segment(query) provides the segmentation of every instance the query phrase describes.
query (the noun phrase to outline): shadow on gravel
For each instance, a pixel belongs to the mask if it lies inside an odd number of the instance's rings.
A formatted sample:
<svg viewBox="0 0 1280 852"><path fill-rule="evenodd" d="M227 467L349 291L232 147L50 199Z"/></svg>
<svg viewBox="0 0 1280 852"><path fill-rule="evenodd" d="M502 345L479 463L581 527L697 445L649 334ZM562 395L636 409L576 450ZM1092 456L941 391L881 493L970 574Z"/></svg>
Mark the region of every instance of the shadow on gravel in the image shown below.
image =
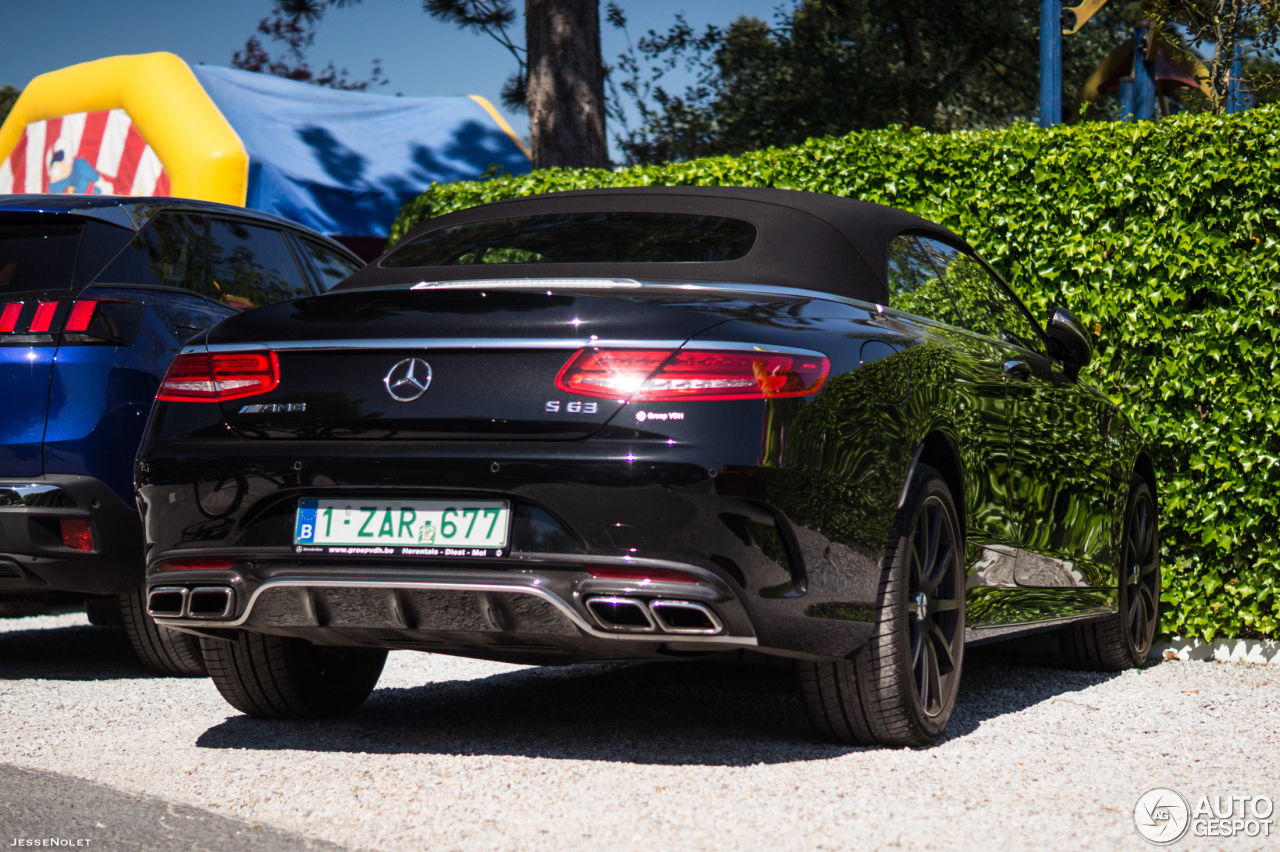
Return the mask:
<svg viewBox="0 0 1280 852"><path fill-rule="evenodd" d="M82 625L49 629L18 630L0 634L0 680L44 679L53 680L103 680L156 678L162 676L144 667L134 654L123 628Z"/></svg>
<svg viewBox="0 0 1280 852"><path fill-rule="evenodd" d="M203 748L327 751L364 753L506 755L651 764L731 766L827 759L858 750L819 743L805 716L790 668L674 663L532 668L476 680L437 682L418 687L378 689L358 713L344 720L284 721L237 716L207 730L196 742ZM993 645L970 652L960 702L948 732L948 741L972 732L983 721L1106 681L1111 676L1065 671L1045 666Z"/></svg>

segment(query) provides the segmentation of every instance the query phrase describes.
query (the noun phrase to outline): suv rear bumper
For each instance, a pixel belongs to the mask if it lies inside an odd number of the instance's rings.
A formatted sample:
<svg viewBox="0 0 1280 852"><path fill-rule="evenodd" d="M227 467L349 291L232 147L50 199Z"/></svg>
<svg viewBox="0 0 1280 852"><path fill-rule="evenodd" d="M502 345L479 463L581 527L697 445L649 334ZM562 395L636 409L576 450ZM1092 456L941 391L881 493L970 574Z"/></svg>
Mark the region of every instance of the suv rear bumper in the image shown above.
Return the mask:
<svg viewBox="0 0 1280 852"><path fill-rule="evenodd" d="M98 595L121 594L138 587L144 579L141 520L135 508L124 503L118 495L102 481L90 476L50 474L36 477L0 478L0 594L59 591ZM88 520L93 538L93 550L76 550L63 544L59 522L67 518Z"/></svg>

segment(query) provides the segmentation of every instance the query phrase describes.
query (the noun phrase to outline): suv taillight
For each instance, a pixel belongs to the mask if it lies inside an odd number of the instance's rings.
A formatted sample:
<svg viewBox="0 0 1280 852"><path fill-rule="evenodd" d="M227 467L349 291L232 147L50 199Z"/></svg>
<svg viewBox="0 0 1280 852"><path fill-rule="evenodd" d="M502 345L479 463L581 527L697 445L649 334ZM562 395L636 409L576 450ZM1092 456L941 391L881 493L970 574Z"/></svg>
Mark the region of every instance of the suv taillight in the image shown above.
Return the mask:
<svg viewBox="0 0 1280 852"><path fill-rule="evenodd" d="M180 355L171 363L157 394L157 400L181 402L217 402L268 393L279 385L279 367L276 352L265 352L197 353Z"/></svg>
<svg viewBox="0 0 1280 852"><path fill-rule="evenodd" d="M0 311L0 333L12 333L16 328L18 320L24 306L24 302L9 302L4 306L3 311Z"/></svg>
<svg viewBox="0 0 1280 852"><path fill-rule="evenodd" d="M146 309L144 305L118 299L87 299L71 301L35 301L33 310L26 310L27 302L6 302L0 310L0 344L29 344L33 342L48 342L51 337L62 333L61 343L74 345L91 344L128 345L132 343L142 325Z"/></svg>
<svg viewBox="0 0 1280 852"><path fill-rule="evenodd" d="M710 350L633 350L584 349L574 355L557 376L556 385L560 390L574 394L619 400L644 401L769 399L812 395L821 388L830 372L829 360L821 356Z"/></svg>

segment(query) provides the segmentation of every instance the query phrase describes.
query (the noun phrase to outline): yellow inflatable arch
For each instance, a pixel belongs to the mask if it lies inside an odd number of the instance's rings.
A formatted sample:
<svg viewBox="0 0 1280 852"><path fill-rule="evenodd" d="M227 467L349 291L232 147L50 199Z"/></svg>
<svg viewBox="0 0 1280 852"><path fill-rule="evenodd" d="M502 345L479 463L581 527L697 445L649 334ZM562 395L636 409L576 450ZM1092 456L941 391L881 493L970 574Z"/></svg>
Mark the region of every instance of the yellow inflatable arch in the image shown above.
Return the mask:
<svg viewBox="0 0 1280 852"><path fill-rule="evenodd" d="M22 93L0 130L0 192L79 192L90 191L134 195L169 195L245 205L250 160L242 141L182 59L167 51L148 54L105 58L60 69L36 77Z"/></svg>

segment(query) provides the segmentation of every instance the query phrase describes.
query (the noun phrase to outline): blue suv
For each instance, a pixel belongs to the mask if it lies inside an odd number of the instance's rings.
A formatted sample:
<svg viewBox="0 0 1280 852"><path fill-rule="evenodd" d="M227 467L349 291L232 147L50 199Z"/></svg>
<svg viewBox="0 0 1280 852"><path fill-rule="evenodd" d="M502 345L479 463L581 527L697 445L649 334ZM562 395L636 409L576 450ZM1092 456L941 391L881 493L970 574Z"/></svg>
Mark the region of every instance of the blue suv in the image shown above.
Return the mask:
<svg viewBox="0 0 1280 852"><path fill-rule="evenodd" d="M0 197L0 454L0 617L85 608L94 624L123 624L142 662L167 674L200 675L205 670L196 638L155 626L142 599L144 537L133 489L132 465L159 382L182 344L227 316L250 308L325 291L364 264L337 242L283 219L243 208L171 198L22 195ZM225 523L217 499L232 472L211 471L197 486L211 536Z"/></svg>

